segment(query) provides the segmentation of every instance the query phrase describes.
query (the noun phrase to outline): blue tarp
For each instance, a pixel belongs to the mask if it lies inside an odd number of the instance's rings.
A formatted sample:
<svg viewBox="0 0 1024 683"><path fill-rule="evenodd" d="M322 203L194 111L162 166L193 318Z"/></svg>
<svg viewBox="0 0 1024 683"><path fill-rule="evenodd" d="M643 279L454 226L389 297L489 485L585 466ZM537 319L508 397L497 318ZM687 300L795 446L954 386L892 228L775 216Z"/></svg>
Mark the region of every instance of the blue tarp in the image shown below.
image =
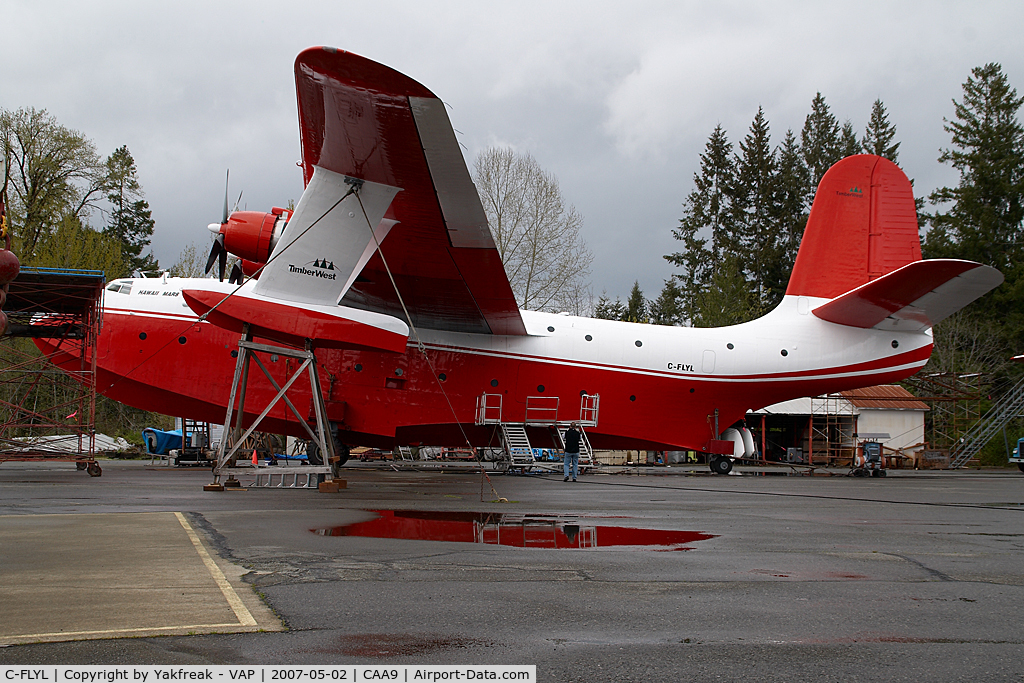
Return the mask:
<svg viewBox="0 0 1024 683"><path fill-rule="evenodd" d="M167 455L170 450L182 448L182 430L177 430L165 431L152 428L145 428L142 433L147 453L152 454Z"/></svg>

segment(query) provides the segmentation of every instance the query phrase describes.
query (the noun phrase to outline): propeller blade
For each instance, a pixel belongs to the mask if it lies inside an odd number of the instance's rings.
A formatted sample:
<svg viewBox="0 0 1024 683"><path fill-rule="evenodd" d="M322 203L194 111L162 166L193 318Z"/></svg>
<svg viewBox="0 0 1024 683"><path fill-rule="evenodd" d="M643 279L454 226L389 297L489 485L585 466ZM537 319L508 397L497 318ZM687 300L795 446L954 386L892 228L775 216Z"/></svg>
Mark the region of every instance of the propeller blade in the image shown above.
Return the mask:
<svg viewBox="0 0 1024 683"><path fill-rule="evenodd" d="M224 245L224 236L222 233L218 233L213 244L204 272L209 274L219 255L226 254L226 251Z"/></svg>
<svg viewBox="0 0 1024 683"><path fill-rule="evenodd" d="M228 169L226 174L225 189L224 203L223 210L223 217L221 223L224 224L228 222L228 218L229 214L228 209L228 184L229 180L230 170Z"/></svg>
<svg viewBox="0 0 1024 683"><path fill-rule="evenodd" d="M244 192L244 191L245 190L241 191L238 198L235 203L233 208L232 211L233 212L237 211L240 204L241 199Z"/></svg>
<svg viewBox="0 0 1024 683"><path fill-rule="evenodd" d="M228 280L230 284L243 284L244 275L239 261L237 260L233 263Z"/></svg>
<svg viewBox="0 0 1024 683"><path fill-rule="evenodd" d="M219 258L218 277L220 281L224 280L226 268L227 258L228 255L227 250L222 248L219 254Z"/></svg>

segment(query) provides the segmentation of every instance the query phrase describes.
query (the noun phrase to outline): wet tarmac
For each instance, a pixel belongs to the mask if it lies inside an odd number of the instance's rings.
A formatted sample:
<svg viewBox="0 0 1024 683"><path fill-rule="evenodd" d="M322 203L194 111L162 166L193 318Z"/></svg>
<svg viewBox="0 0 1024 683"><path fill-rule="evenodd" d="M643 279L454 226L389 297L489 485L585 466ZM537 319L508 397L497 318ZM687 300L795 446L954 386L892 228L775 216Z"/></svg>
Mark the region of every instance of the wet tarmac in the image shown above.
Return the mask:
<svg viewBox="0 0 1024 683"><path fill-rule="evenodd" d="M87 663L536 663L539 681L652 681L710 677L735 680L1016 680L1024 676L1024 478L1019 472L891 472L887 478L753 476L587 475L574 484L556 475L502 476L452 472L345 471L348 488L331 495L308 490L201 491L210 473L111 461L95 479L61 464L0 465L0 644L0 664ZM257 625L246 624L199 550L203 548ZM195 636L169 629L196 625Z"/></svg>

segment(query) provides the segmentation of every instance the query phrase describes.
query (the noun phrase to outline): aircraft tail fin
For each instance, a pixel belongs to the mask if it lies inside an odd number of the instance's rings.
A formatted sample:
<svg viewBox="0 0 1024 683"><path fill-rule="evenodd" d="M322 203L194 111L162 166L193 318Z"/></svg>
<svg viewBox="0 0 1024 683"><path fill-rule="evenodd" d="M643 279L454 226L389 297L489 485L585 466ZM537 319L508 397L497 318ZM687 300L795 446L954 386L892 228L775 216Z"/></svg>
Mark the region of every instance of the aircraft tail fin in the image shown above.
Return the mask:
<svg viewBox="0 0 1024 683"><path fill-rule="evenodd" d="M786 295L818 297L832 299L913 262L922 260L914 195L909 179L895 163L874 155L854 155L840 160L826 172L819 184L787 289Z"/></svg>

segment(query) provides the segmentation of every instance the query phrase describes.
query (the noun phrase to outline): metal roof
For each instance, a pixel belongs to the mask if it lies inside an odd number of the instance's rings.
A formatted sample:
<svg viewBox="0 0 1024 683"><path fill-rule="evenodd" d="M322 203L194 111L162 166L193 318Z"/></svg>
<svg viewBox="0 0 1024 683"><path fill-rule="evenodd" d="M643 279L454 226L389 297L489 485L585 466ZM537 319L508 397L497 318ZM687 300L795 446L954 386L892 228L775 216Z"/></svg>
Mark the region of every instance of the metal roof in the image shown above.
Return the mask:
<svg viewBox="0 0 1024 683"><path fill-rule="evenodd" d="M929 405L919 399L906 389L897 385L880 385L839 392L846 399L854 406L859 409L919 410L930 410Z"/></svg>

